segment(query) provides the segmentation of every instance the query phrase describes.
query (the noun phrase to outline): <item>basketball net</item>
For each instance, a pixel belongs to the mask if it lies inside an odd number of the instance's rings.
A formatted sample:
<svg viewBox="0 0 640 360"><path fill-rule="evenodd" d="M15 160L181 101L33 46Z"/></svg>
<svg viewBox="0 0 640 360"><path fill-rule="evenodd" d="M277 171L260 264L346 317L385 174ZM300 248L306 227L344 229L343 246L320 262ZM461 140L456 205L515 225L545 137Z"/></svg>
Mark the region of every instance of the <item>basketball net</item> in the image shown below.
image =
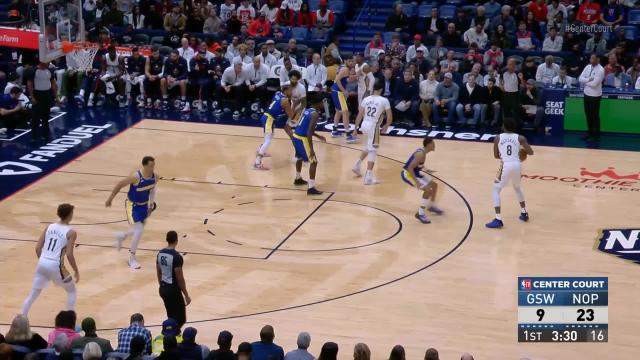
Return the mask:
<svg viewBox="0 0 640 360"><path fill-rule="evenodd" d="M69 56L74 59L76 65L75 67L80 71L86 72L92 69L93 65L93 61L99 49L99 45L94 43L86 42L73 42L64 41L62 44L62 49L64 54Z"/></svg>

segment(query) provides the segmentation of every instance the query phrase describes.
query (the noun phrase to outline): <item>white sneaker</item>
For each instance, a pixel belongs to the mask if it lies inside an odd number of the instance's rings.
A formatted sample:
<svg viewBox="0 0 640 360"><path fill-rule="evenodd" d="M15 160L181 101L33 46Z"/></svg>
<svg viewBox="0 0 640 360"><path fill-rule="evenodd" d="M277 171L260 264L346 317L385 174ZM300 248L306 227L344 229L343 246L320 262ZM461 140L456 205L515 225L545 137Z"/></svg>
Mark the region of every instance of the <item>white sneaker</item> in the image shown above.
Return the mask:
<svg viewBox="0 0 640 360"><path fill-rule="evenodd" d="M7 128L0 128L0 134L5 134L7 132Z"/></svg>
<svg viewBox="0 0 640 360"><path fill-rule="evenodd" d="M124 232L119 232L117 233L116 234L116 247L117 251L121 251L122 247L122 245L127 236Z"/></svg>
<svg viewBox="0 0 640 360"><path fill-rule="evenodd" d="M367 177L369 178L365 178L364 183L364 185L375 185L380 183L376 178L372 177Z"/></svg>
<svg viewBox="0 0 640 360"><path fill-rule="evenodd" d="M354 165L353 169L352 167L352 172L358 177L362 177L362 175L360 167L356 165Z"/></svg>
<svg viewBox="0 0 640 360"><path fill-rule="evenodd" d="M190 103L187 101L185 101L184 104L184 106L181 111L184 112L190 112Z"/></svg>
<svg viewBox="0 0 640 360"><path fill-rule="evenodd" d="M135 255L131 254L129 259L128 264L130 268L136 270L141 268L141 266L135 257Z"/></svg>
<svg viewBox="0 0 640 360"><path fill-rule="evenodd" d="M94 106L94 99L92 98L90 98L86 104L87 107L90 108Z"/></svg>

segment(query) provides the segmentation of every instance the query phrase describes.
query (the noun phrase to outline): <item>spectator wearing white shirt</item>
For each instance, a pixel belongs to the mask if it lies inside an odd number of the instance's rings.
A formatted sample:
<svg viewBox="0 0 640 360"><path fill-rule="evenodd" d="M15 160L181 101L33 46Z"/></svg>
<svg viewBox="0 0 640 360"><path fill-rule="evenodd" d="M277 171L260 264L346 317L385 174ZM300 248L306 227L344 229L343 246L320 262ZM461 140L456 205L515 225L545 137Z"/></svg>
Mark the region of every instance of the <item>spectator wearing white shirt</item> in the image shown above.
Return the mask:
<svg viewBox="0 0 640 360"><path fill-rule="evenodd" d="M312 64L307 67L305 73L305 80L308 86L308 92L322 92L325 87L325 84L327 80L327 70L325 66L321 64L321 58L319 54L314 53L312 60Z"/></svg>
<svg viewBox="0 0 640 360"><path fill-rule="evenodd" d="M296 65L294 65L291 58L284 58L283 56L283 64L282 62L283 67L280 71L280 84L283 84L290 81L289 77L289 73L294 70L301 72L301 69Z"/></svg>
<svg viewBox="0 0 640 360"><path fill-rule="evenodd" d="M408 63L410 62L417 57L417 51L418 49L422 49L425 54L429 53L427 47L422 44L421 39L422 41L422 37L419 33L414 36L414 44L410 46L409 47L406 52L406 62Z"/></svg>
<svg viewBox="0 0 640 360"><path fill-rule="evenodd" d="M420 107L420 111L422 115L423 121L423 126L427 128L431 128L431 116L433 108L433 103L435 91L439 83L436 79L435 73L432 69L431 71L429 71L426 79L421 81L419 85L419 95L421 99Z"/></svg>
<svg viewBox="0 0 640 360"><path fill-rule="evenodd" d="M269 69L265 64L262 64L260 56L255 56L251 64L244 64L244 70L248 77L250 85L248 86L249 98L252 102L258 101L263 108L266 105L267 99L266 83L267 81Z"/></svg>
<svg viewBox="0 0 640 360"><path fill-rule="evenodd" d="M575 79L572 77L567 75L567 67L563 65L560 69L559 75L553 78L552 83L553 87L561 88L565 89L572 88L575 83Z"/></svg>
<svg viewBox="0 0 640 360"><path fill-rule="evenodd" d="M182 38L181 41L181 46L178 50L179 55L186 60L187 64L189 63L191 59L195 56L195 52L194 49L189 46L189 40L186 38Z"/></svg>
<svg viewBox="0 0 640 360"><path fill-rule="evenodd" d="M558 34L557 28L551 27L549 30L549 32L543 42L542 51L554 52L558 52L562 50L563 41L563 37Z"/></svg>
<svg viewBox="0 0 640 360"><path fill-rule="evenodd" d="M232 39L232 43L228 45L227 50L225 54L225 56L232 64L234 58L239 55L239 53L238 48L240 44L239 39L236 35Z"/></svg>
<svg viewBox="0 0 640 360"><path fill-rule="evenodd" d="M486 46L488 41L488 37L484 30L483 24L476 24L476 26L469 29L463 34L463 39L465 43L469 46L473 43L477 44L478 48L484 49Z"/></svg>
<svg viewBox="0 0 640 360"><path fill-rule="evenodd" d="M302 4L303 1L301 0L283 0L282 5L286 4L288 7L290 9L297 13L300 11Z"/></svg>
<svg viewBox="0 0 640 360"><path fill-rule="evenodd" d="M563 19L566 19L568 15L566 7L562 4L561 4L559 0L552 0L550 4L548 4L547 9L547 18L548 22L553 22L556 17L557 13L562 13Z"/></svg>
<svg viewBox="0 0 640 360"><path fill-rule="evenodd" d="M590 141L599 141L600 133L600 103L602 95L602 85L605 75L604 69L600 64L600 59L598 55L592 54L590 58L590 64L587 65L579 77L579 82L584 85L584 107L589 135L584 137L583 140Z"/></svg>
<svg viewBox="0 0 640 360"><path fill-rule="evenodd" d="M635 83L635 87L634 85L635 90L640 90L640 77L638 77Z"/></svg>
<svg viewBox="0 0 640 360"><path fill-rule="evenodd" d="M198 49L200 52L204 52L206 60L210 62L215 56L215 54L208 50L207 44L203 41L198 45Z"/></svg>
<svg viewBox="0 0 640 360"><path fill-rule="evenodd" d="M220 102L225 101L229 101L234 104L236 113L245 107L246 103L245 99L248 99L247 88L250 83L247 73L243 70L243 63L239 59L235 59L232 66L228 67L223 73L220 84L220 89L216 93L218 94Z"/></svg>
<svg viewBox="0 0 640 360"><path fill-rule="evenodd" d="M251 4L251 0L242 0L241 5L236 10L238 18L242 24L248 26L252 19L256 18L256 12L255 8Z"/></svg>
<svg viewBox="0 0 640 360"><path fill-rule="evenodd" d="M554 57L548 54L545 58L545 62L539 65L536 72L535 79L536 81L545 85L550 85L554 77L559 75L560 65L553 63Z"/></svg>
<svg viewBox="0 0 640 360"><path fill-rule="evenodd" d="M274 23L276 21L278 9L277 5L275 0L269 0L260 8L260 12L261 12L265 13L266 17L266 18L270 23Z"/></svg>
<svg viewBox="0 0 640 360"><path fill-rule="evenodd" d="M236 5L234 0L225 0L223 4L220 5L220 10L219 15L223 22L224 23L225 23L230 19L232 14L236 12Z"/></svg>
<svg viewBox="0 0 640 360"><path fill-rule="evenodd" d="M248 55L248 48L246 44L240 44L238 47L238 54L235 58L234 56L234 60L239 59L245 64L250 64L254 63L252 57Z"/></svg>
<svg viewBox="0 0 640 360"><path fill-rule="evenodd" d="M280 65L284 65L285 59L289 59L292 64L292 65L297 66L297 60L292 56L291 55L287 49L284 49L281 57L278 61L279 66Z"/></svg>
<svg viewBox="0 0 640 360"><path fill-rule="evenodd" d="M263 64L270 68L276 65L277 65L277 59L273 55L269 53L268 48L266 44L262 44L260 49L260 53L256 56L260 56L262 64Z"/></svg>
<svg viewBox="0 0 640 360"><path fill-rule="evenodd" d="M484 78L480 73L482 69L482 65L479 63L475 63L472 67L470 72L464 74L462 78L463 85L467 83L470 75L474 75L475 77L475 85L477 85L481 87L485 86L484 79Z"/></svg>
<svg viewBox="0 0 640 360"><path fill-rule="evenodd" d="M273 55L276 59L279 59L282 55L280 51L275 47L275 41L271 39L269 40L267 40L265 44L267 45L269 53Z"/></svg>
<svg viewBox="0 0 640 360"><path fill-rule="evenodd" d="M490 65L487 68L487 73L484 77L483 82L486 86L491 78L495 79L494 80L494 85L500 87L501 87L501 78L496 66Z"/></svg>

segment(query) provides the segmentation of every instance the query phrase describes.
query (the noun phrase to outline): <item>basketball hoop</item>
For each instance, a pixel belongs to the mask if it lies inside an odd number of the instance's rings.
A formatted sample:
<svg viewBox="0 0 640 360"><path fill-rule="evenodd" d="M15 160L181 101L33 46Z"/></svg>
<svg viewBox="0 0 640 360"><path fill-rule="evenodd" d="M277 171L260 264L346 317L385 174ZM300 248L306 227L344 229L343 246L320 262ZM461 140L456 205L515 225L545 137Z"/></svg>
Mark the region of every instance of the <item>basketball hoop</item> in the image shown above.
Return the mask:
<svg viewBox="0 0 640 360"><path fill-rule="evenodd" d="M94 43L88 42L76 42L62 41L62 50L64 54L69 56L74 59L76 66L78 70L87 72L92 69L93 65L93 61L99 49L99 45Z"/></svg>

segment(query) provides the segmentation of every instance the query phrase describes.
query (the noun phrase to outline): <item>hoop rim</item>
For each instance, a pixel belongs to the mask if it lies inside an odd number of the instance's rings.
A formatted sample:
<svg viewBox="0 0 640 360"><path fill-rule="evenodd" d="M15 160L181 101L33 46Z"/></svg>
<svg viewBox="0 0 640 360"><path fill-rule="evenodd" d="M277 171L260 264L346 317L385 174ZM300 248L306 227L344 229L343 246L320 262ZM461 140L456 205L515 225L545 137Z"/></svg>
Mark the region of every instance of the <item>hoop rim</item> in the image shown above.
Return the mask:
<svg viewBox="0 0 640 360"><path fill-rule="evenodd" d="M64 54L68 54L75 50L86 49L99 49L100 45L96 43L85 41L74 41L76 42L63 41L62 44L61 48L62 48Z"/></svg>

